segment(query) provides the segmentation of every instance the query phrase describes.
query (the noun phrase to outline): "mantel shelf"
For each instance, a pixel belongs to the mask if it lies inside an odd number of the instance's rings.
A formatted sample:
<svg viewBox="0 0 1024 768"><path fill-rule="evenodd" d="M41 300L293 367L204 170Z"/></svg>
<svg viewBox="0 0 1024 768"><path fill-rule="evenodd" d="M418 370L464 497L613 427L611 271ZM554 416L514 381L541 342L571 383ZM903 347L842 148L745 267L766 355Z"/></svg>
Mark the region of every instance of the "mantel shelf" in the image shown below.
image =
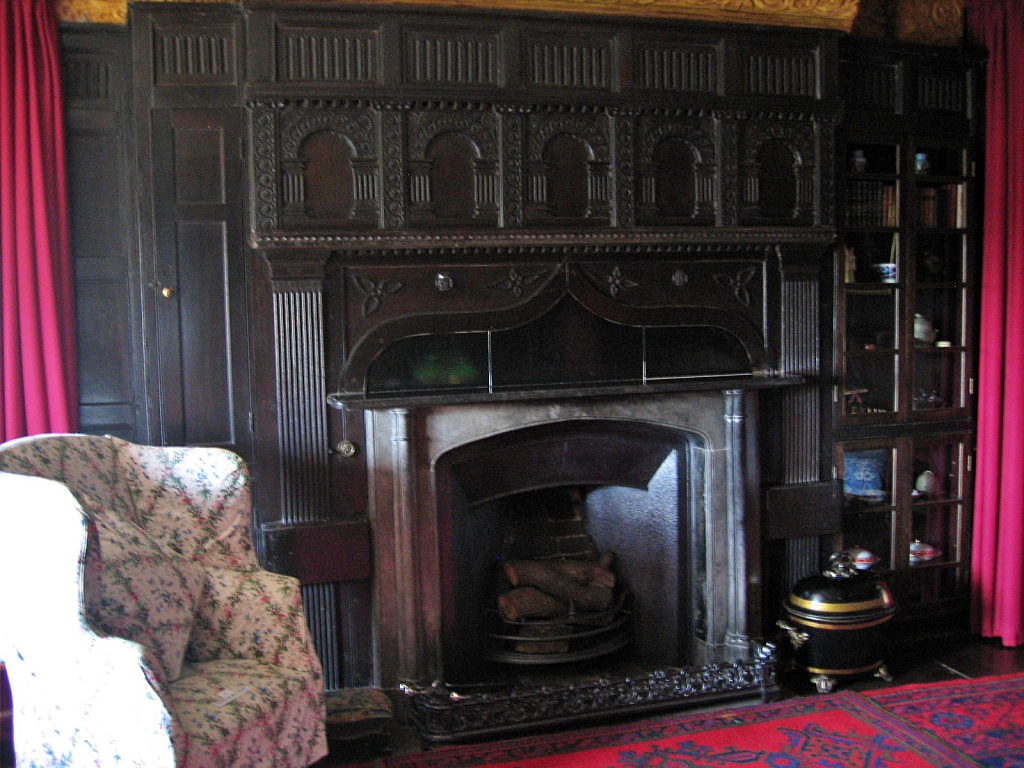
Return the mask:
<svg viewBox="0 0 1024 768"><path fill-rule="evenodd" d="M796 386L806 383L804 377L747 375L705 377L640 385L570 387L484 392L442 393L411 395L398 393L376 396L357 393L335 392L327 396L328 406L340 410L369 410L395 408L408 408L501 402L514 402L589 397L601 397L666 394L693 391L748 389L761 389Z"/></svg>
<svg viewBox="0 0 1024 768"><path fill-rule="evenodd" d="M656 249L660 248L701 247L713 252L723 249L737 249L761 245L766 247L789 244L829 246L835 239L835 230L830 227L747 227L627 228L604 228L538 231L534 230L488 229L477 231L454 231L374 230L359 232L330 231L288 232L252 236L251 246L264 252L267 259L274 260L278 250L324 248L347 252L400 252L495 249L516 252L538 248L620 250L624 248Z"/></svg>

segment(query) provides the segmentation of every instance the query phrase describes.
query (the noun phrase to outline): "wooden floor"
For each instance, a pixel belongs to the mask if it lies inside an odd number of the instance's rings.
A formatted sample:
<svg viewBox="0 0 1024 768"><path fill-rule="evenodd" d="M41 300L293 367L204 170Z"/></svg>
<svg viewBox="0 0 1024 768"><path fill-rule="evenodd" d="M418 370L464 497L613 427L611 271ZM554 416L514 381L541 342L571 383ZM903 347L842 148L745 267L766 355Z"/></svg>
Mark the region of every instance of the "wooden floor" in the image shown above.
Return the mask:
<svg viewBox="0 0 1024 768"><path fill-rule="evenodd" d="M929 644L917 643L908 648L896 649L886 663L894 679L890 683L870 675L842 680L835 689L860 691L906 684L946 681L1024 672L1024 647L1011 649L1002 647L999 642L972 637ZM316 764L315 768L328 768L371 760L384 754L379 745L355 743L331 742L331 755ZM387 749L388 754L401 754L423 749L414 727L406 719L403 702L399 697L396 701L397 722L394 735ZM783 697L819 695L807 674L786 669L779 672L779 679ZM755 699L738 702L738 705L757 703Z"/></svg>

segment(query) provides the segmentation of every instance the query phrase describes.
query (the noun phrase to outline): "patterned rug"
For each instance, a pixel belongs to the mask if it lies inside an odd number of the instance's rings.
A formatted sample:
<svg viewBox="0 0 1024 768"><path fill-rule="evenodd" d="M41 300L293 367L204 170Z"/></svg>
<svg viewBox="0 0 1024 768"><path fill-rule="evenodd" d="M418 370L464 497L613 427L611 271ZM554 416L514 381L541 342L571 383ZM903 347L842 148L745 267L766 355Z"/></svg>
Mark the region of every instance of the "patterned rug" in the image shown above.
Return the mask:
<svg viewBox="0 0 1024 768"><path fill-rule="evenodd" d="M494 768L754 768L954 768L961 766L976 768L979 764L931 734L891 714L869 698L843 691L826 696L809 696L768 704L651 720L615 727L596 728L482 744L445 747L382 759L377 763L385 768L464 768L487 766Z"/></svg>
<svg viewBox="0 0 1024 768"><path fill-rule="evenodd" d="M882 707L922 731L932 735L983 765L995 768L1024 767L1024 674L975 679L968 682L937 683L907 686L864 694Z"/></svg>

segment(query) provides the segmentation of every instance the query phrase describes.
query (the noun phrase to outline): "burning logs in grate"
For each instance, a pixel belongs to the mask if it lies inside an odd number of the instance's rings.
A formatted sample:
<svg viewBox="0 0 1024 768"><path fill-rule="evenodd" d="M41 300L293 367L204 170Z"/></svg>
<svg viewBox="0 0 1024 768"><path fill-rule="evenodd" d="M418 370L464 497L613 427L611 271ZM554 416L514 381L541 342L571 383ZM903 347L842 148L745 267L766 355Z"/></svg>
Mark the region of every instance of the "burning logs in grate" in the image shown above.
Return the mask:
<svg viewBox="0 0 1024 768"><path fill-rule="evenodd" d="M503 575L510 587L498 596L497 629L490 635L495 645L488 657L496 661L525 664L545 664L588 659L611 653L627 645L630 640L629 594L617 581L613 568L614 554L606 551L596 559L555 558L542 560L508 560L503 563Z"/></svg>

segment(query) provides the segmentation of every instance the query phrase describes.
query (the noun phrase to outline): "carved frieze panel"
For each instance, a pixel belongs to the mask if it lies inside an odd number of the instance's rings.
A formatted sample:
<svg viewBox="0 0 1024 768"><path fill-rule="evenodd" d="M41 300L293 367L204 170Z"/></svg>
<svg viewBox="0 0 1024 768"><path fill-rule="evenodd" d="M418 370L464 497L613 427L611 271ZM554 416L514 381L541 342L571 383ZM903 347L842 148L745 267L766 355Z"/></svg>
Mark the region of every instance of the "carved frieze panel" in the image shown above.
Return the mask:
<svg viewBox="0 0 1024 768"><path fill-rule="evenodd" d="M615 38L596 33L585 36L562 33L530 34L525 42L524 80L527 85L545 88L567 88L591 90L610 90L617 84L616 60Z"/></svg>
<svg viewBox="0 0 1024 768"><path fill-rule="evenodd" d="M484 30L456 29L446 26L443 30L421 29L409 29L405 31L403 74L403 82L415 85L450 85L464 88L483 87L500 87L504 81L504 68L502 38L500 30Z"/></svg>
<svg viewBox="0 0 1024 768"><path fill-rule="evenodd" d="M408 113L408 213L410 226L497 226L501 200L500 160L497 115L493 110L413 109Z"/></svg>
<svg viewBox="0 0 1024 768"><path fill-rule="evenodd" d="M612 202L611 123L609 116L604 111L580 112L550 110L531 113L528 118L525 178L527 224L604 225L611 223Z"/></svg>
<svg viewBox="0 0 1024 768"><path fill-rule="evenodd" d="M902 64L889 61L880 62L848 61L840 65L845 100L851 108L877 110L895 114L900 108L902 70Z"/></svg>
<svg viewBox="0 0 1024 768"><path fill-rule="evenodd" d="M86 106L98 109L117 109L118 95L115 91L116 77L114 66L114 58L111 54L78 50L65 45L62 51L64 76L63 83L65 100L79 109Z"/></svg>
<svg viewBox="0 0 1024 768"><path fill-rule="evenodd" d="M739 126L739 157L740 225L768 225L809 226L816 223L818 208L818 170L819 159L818 124L810 120L780 116L750 116Z"/></svg>
<svg viewBox="0 0 1024 768"><path fill-rule="evenodd" d="M153 74L155 87L178 85L203 86L231 85L237 82L238 74L236 69L237 27L234 23L209 24L201 31L185 23L179 24L154 25L153 58Z"/></svg>
<svg viewBox="0 0 1024 768"><path fill-rule="evenodd" d="M657 40L640 38L635 44L634 76L637 87L644 90L684 93L716 94L724 88L721 84L723 47L720 43L706 40L689 39Z"/></svg>
<svg viewBox="0 0 1024 768"><path fill-rule="evenodd" d="M372 85L381 83L381 33L378 26L361 26L357 25L327 28L314 26L296 26L281 24L276 26L276 79L281 82L333 83Z"/></svg>
<svg viewBox="0 0 1024 768"><path fill-rule="evenodd" d="M817 47L801 47L780 45L767 49L762 46L746 48L740 47L742 86L741 91L747 95L775 97L804 97L814 99L820 98L821 87L820 78L820 52Z"/></svg>
<svg viewBox="0 0 1024 768"><path fill-rule="evenodd" d="M963 71L945 72L933 69L917 73L913 105L917 110L945 113L964 117L968 117L968 83Z"/></svg>
<svg viewBox="0 0 1024 768"><path fill-rule="evenodd" d="M637 223L652 225L664 224L713 226L718 219L719 161L719 141L718 122L714 117L680 118L659 115L642 115L639 121L637 148Z"/></svg>

